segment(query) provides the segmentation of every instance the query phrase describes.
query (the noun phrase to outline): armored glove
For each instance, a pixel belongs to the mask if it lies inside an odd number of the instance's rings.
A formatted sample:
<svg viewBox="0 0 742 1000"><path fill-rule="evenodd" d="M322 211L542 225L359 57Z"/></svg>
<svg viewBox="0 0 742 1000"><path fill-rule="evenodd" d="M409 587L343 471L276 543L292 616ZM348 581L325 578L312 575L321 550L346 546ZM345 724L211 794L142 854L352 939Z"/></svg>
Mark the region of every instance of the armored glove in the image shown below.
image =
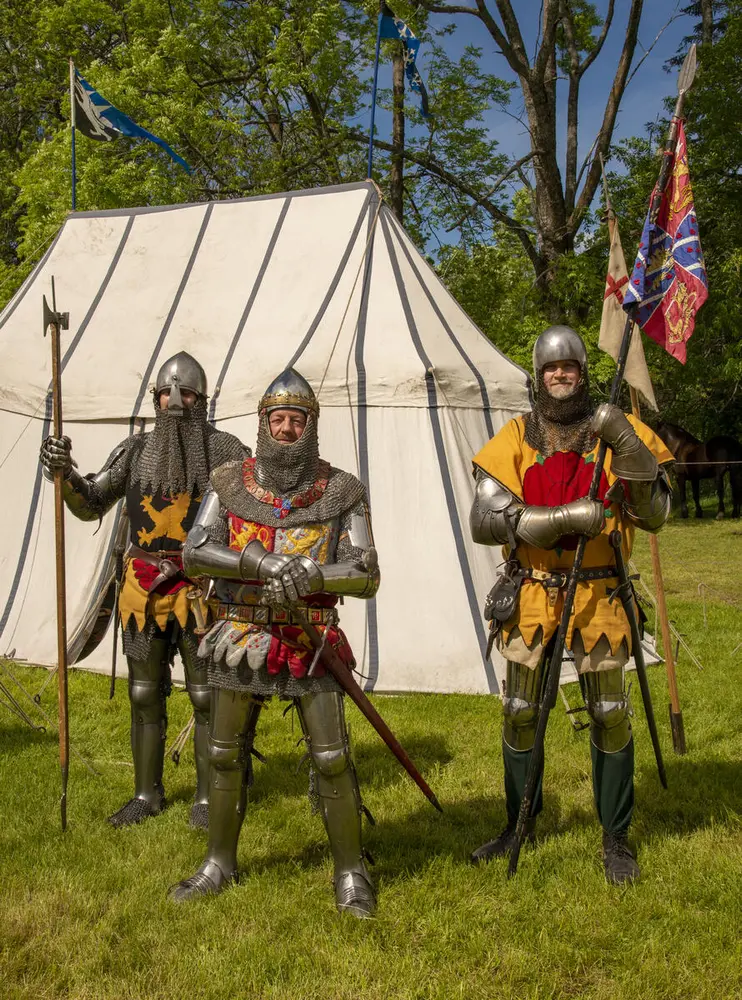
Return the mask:
<svg viewBox="0 0 742 1000"><path fill-rule="evenodd" d="M282 566L267 567L268 573L265 578L263 598L264 603L281 606L294 603L313 593L323 590L324 581L322 572L313 560L305 556L298 555L289 558Z"/></svg>
<svg viewBox="0 0 742 1000"><path fill-rule="evenodd" d="M657 459L639 438L624 412L618 407L609 403L603 403L598 406L593 416L592 423L592 430L613 449L611 469L615 476L628 481L653 481L657 478L658 466Z"/></svg>
<svg viewBox="0 0 742 1000"><path fill-rule="evenodd" d="M590 539L601 533L605 525L605 509L602 501L585 498L554 507L528 506L523 512L517 524L516 537L539 548L548 549L554 548L562 537L569 535L587 535Z"/></svg>
<svg viewBox="0 0 742 1000"><path fill-rule="evenodd" d="M40 451L40 461L49 478L53 478L55 472L61 468L66 479L76 464L71 457L71 439L66 435L60 438L48 437L43 441Z"/></svg>

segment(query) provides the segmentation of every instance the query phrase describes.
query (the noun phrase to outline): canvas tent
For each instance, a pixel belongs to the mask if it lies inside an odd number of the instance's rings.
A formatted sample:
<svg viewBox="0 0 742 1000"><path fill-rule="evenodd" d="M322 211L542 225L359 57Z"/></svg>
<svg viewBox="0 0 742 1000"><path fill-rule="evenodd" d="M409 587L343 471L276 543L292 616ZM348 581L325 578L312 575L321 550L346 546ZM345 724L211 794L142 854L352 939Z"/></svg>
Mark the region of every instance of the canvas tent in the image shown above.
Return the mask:
<svg viewBox="0 0 742 1000"><path fill-rule="evenodd" d="M55 663L53 487L40 476L37 451L50 426L50 348L41 330L42 300L55 276L57 307L70 313L70 330L62 334L64 420L81 472L98 471L113 446L152 418L151 384L161 362L181 349L191 352L205 366L210 386L210 419L254 446L257 402L268 382L283 368L294 365L315 386L321 403L320 438L323 456L358 475L368 485L383 583L374 602L347 601L341 615L369 690L490 692L496 690L495 668L484 657L486 639L481 610L500 558L498 550L473 545L466 525L472 492L470 456L510 417L529 408L527 374L501 354L461 310L396 221L373 184L365 183L243 200L70 215L46 255L0 317L0 488L4 497L0 539L0 652L42 664ZM113 537L117 514L114 508L99 528L67 516L69 633L78 635ZM109 669L111 632L82 667Z"/></svg>

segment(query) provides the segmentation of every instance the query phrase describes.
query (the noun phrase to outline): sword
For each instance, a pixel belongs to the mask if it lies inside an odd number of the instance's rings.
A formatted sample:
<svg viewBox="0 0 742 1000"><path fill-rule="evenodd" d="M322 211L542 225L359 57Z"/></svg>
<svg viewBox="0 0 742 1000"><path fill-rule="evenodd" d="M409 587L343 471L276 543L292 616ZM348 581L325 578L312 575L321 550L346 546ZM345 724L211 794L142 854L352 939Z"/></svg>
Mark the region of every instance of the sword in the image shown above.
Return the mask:
<svg viewBox="0 0 742 1000"><path fill-rule="evenodd" d="M309 621L305 609L296 605L292 605L292 611L300 621L302 629L308 637L318 659L343 690L351 699L433 806L439 811L443 810L437 798L404 749L354 678L351 671L342 661L335 650Z"/></svg>

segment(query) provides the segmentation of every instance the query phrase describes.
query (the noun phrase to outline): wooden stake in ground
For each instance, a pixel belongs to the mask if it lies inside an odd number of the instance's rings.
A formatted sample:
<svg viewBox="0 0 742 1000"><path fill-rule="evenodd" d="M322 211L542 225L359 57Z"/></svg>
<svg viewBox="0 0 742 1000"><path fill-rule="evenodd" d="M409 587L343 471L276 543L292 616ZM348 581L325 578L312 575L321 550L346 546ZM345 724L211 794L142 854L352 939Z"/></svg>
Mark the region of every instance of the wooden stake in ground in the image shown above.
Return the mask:
<svg viewBox="0 0 742 1000"><path fill-rule="evenodd" d="M68 680L67 667L66 590L65 565L64 509L63 489L64 472L59 468L54 475L56 572L59 721L59 747L62 788L60 803L62 832L67 829L67 788L69 768ZM54 280L52 276L52 310L43 296L43 323L44 335L51 330L52 364L52 389L53 433L56 438L61 438L63 433L62 411L60 331L69 327L69 313L57 313Z"/></svg>
<svg viewBox="0 0 742 1000"><path fill-rule="evenodd" d="M682 711L680 707L677 681L665 595L658 539L656 535L649 533L649 540L656 599L656 610L661 632L670 701L669 709L674 752L681 755L687 752ZM630 392L633 415L640 419L641 414L638 393L634 388L630 386Z"/></svg>
<svg viewBox="0 0 742 1000"><path fill-rule="evenodd" d="M650 534L649 539L656 598L657 618L660 624L670 699L669 709L674 752L681 755L687 753L682 712L680 708L677 681L669 627L658 541L656 535ZM609 235L613 254L616 234L616 215L611 203L604 168L603 179ZM639 395L635 387L630 384L630 394L633 416L641 418ZM617 248L619 256L620 269L622 273L616 285L628 279L620 243ZM644 365L646 380L650 379ZM639 339L638 350L642 350Z"/></svg>

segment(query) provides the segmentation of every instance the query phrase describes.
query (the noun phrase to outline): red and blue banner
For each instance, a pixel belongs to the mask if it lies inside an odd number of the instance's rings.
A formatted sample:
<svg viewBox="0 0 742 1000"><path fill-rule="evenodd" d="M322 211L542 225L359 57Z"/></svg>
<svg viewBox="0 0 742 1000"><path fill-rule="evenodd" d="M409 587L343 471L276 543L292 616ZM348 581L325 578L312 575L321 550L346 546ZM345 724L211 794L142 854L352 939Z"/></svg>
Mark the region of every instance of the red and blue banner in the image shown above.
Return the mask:
<svg viewBox="0 0 742 1000"><path fill-rule="evenodd" d="M663 192L656 218L652 220L655 191L650 200L650 209L645 222L634 268L624 294L623 309L635 313L635 320L644 332L683 364L686 360L686 345L693 332L696 314L708 296L708 282L700 241L688 166L686 139L682 119L678 125L676 145L673 155L668 182Z"/></svg>

